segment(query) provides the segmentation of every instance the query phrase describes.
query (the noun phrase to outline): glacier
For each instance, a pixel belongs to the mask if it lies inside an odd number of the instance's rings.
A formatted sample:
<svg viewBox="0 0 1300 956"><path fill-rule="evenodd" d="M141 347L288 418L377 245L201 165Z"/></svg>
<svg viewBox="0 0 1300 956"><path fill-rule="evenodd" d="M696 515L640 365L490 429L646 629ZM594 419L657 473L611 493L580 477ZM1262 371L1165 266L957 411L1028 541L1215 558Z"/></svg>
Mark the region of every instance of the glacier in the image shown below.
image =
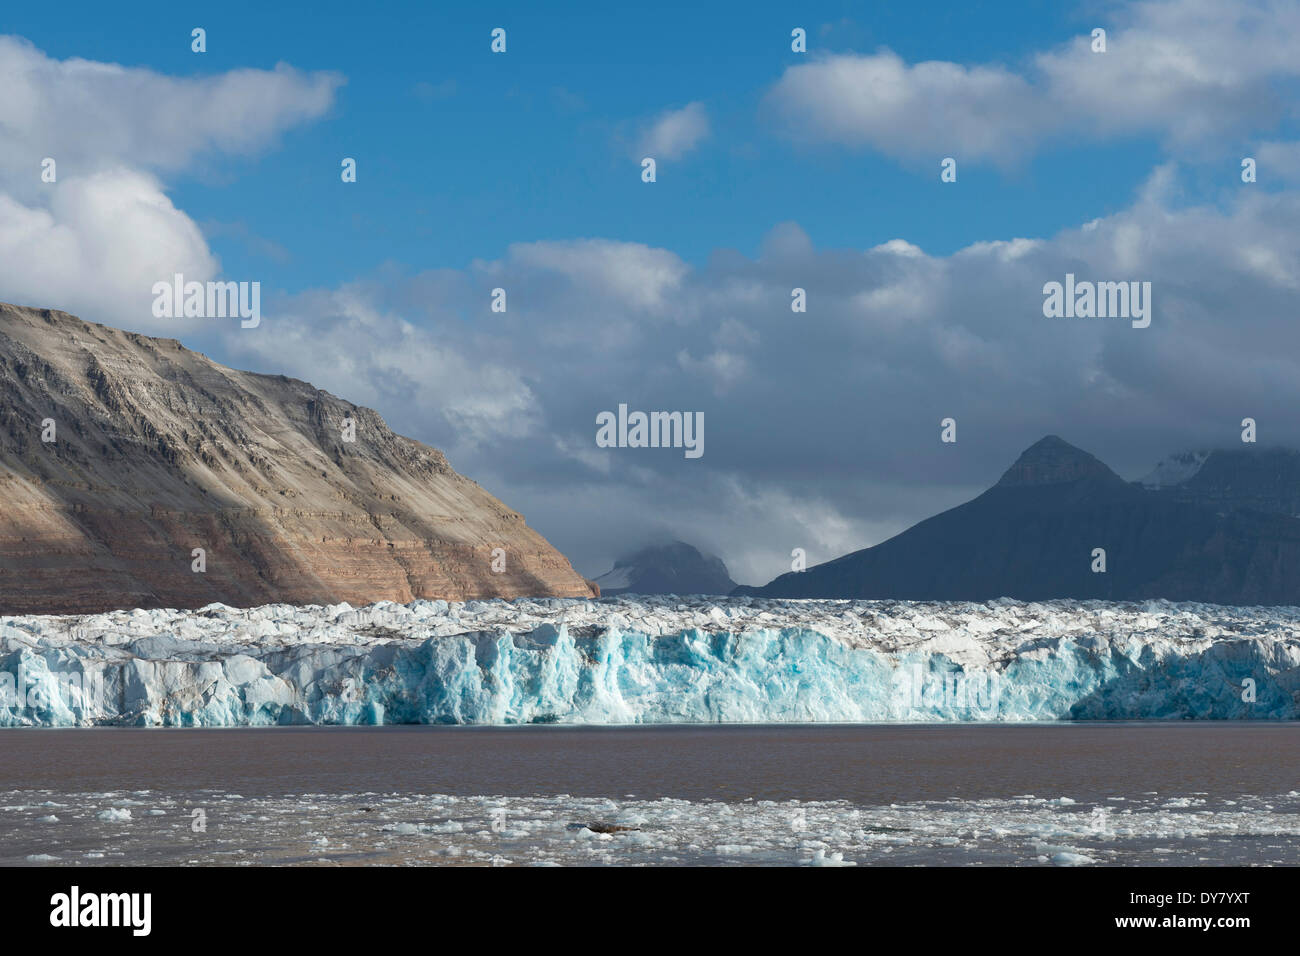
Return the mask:
<svg viewBox="0 0 1300 956"><path fill-rule="evenodd" d="M1189 719L1300 720L1300 608L1242 608L1160 601L934 602L665 597L381 603L361 607L269 605L241 610L216 604L197 610L132 610L90 615L0 617L0 726L265 726L291 724L586 724Z"/></svg>

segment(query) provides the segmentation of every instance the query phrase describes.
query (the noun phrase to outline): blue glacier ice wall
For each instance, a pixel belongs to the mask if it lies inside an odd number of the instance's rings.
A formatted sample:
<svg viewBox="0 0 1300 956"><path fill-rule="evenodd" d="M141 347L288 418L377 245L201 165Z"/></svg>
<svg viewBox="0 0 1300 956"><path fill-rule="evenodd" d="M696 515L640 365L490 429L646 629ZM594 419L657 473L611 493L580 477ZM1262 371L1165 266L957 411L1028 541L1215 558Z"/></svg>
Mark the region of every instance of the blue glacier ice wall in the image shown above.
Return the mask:
<svg viewBox="0 0 1300 956"><path fill-rule="evenodd" d="M426 723L465 724L597 724L846 721L1018 721L1075 719L1297 719L1300 715L1300 614L1296 609L1217 609L1199 605L1078 603L950 605L897 602L688 602L617 600L609 602L421 602L365 608L209 608L199 612L132 612L83 618L7 618L0 622L0 726L142 725L157 726Z"/></svg>

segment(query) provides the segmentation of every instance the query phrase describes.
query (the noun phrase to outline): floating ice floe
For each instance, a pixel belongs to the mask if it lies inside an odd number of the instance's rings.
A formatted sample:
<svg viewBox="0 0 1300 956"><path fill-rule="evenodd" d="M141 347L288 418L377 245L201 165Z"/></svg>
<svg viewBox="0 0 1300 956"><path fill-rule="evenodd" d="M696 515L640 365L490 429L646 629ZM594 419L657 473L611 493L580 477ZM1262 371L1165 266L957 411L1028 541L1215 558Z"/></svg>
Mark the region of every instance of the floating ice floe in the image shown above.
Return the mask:
<svg viewBox="0 0 1300 956"><path fill-rule="evenodd" d="M356 793L247 796L208 788L158 798L168 812L164 817L139 817L131 825L100 819L98 812L114 795L99 793L60 794L74 803L57 825L44 823L32 792L0 794L0 865L75 865L77 858L117 858L160 865L207 864L327 864L422 865L453 860L471 865L524 864L579 864L804 865L808 866L989 864L1047 866L1241 864L1295 865L1300 858L1300 794L1237 794L1233 801L1211 798L1209 809L1166 810L1166 796L1145 797L1134 794L1100 826L1091 800L1068 805L1038 796L930 799L880 806L841 800L762 800L728 803L706 798L621 799L544 795L520 796L407 793L367 795L364 813ZM186 808L202 800L213 823L202 839L194 839ZM60 843L73 833L84 854ZM497 825L504 809L509 825Z"/></svg>

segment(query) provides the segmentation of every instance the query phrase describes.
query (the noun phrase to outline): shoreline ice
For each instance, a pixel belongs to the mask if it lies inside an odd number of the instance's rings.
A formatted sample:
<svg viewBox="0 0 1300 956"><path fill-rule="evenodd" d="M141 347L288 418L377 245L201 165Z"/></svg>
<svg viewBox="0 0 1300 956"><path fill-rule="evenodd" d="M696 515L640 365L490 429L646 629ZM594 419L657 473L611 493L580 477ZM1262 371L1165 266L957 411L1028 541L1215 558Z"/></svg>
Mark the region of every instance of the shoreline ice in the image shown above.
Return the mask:
<svg viewBox="0 0 1300 956"><path fill-rule="evenodd" d="M1241 608L1160 601L1117 603L1096 601L992 602L815 601L671 597L382 603L362 607L269 605L242 610L215 604L195 611L133 610L92 615L0 617L0 726L264 726L282 724L578 724L1068 720L1073 719L1300 719L1300 608Z"/></svg>

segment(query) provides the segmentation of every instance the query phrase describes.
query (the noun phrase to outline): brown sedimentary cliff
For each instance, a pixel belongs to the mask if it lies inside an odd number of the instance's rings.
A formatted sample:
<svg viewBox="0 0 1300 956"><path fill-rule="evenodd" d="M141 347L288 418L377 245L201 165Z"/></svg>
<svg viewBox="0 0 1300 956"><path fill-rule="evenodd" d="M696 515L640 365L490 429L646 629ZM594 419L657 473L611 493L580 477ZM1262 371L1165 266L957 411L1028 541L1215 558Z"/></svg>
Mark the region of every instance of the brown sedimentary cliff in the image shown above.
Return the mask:
<svg viewBox="0 0 1300 956"><path fill-rule="evenodd" d="M441 452L392 432L379 415L294 379L231 370L169 339L152 338L82 321L65 313L0 305L0 613L71 613L135 607L197 607L216 601L232 605L464 599L532 595L592 597L598 591L516 513L451 467ZM192 570L196 547L205 551L206 572ZM504 549L504 572L493 571L493 550ZM355 421L355 441L344 441L344 418ZM41 440L46 420L54 425L55 442Z"/></svg>

